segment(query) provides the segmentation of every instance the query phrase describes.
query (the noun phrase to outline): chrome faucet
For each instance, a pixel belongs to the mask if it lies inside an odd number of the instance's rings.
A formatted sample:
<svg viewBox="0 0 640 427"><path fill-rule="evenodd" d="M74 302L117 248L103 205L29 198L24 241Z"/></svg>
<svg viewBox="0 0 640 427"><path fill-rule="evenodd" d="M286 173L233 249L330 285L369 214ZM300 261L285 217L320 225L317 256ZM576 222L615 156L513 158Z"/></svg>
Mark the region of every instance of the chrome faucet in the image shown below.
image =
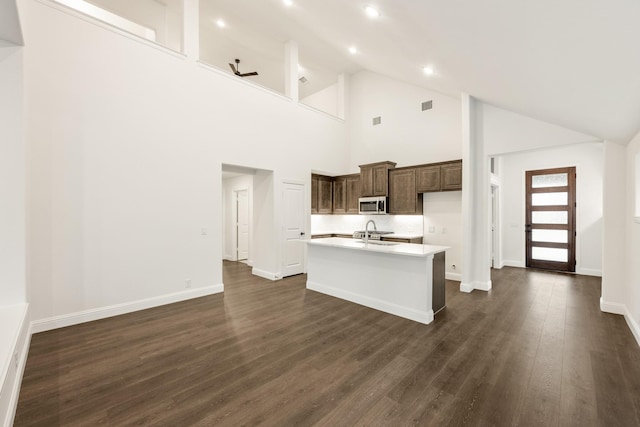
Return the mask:
<svg viewBox="0 0 640 427"><path fill-rule="evenodd" d="M368 220L365 226L365 239L364 237L365 244L368 244L369 234L368 227L371 222L373 225L374 231L378 232L377 231L377 228L375 223L374 220Z"/></svg>

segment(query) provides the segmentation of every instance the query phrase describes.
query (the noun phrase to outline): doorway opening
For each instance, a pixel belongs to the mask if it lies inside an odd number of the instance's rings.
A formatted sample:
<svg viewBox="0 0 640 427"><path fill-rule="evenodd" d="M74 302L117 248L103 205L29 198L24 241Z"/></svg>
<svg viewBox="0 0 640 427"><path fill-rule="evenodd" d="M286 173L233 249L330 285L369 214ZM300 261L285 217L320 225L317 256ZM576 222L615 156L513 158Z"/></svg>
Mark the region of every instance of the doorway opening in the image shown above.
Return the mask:
<svg viewBox="0 0 640 427"><path fill-rule="evenodd" d="M526 240L526 267L571 272L575 272L576 208L576 167L571 167L526 171L526 203L526 222L525 226Z"/></svg>
<svg viewBox="0 0 640 427"><path fill-rule="evenodd" d="M243 261L249 265L253 263L252 251L253 229L253 211L254 181L255 170L246 168L234 167L223 165L222 169L223 245L223 259L231 261Z"/></svg>

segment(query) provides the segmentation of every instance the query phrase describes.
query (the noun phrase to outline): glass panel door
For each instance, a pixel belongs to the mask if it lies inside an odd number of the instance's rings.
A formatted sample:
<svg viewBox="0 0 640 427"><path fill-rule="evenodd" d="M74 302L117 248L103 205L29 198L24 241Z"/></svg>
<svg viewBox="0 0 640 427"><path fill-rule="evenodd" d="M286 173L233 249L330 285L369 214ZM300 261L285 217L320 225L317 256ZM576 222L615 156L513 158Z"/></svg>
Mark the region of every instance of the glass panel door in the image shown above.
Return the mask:
<svg viewBox="0 0 640 427"><path fill-rule="evenodd" d="M526 263L527 267L575 272L575 167L530 171L526 171Z"/></svg>

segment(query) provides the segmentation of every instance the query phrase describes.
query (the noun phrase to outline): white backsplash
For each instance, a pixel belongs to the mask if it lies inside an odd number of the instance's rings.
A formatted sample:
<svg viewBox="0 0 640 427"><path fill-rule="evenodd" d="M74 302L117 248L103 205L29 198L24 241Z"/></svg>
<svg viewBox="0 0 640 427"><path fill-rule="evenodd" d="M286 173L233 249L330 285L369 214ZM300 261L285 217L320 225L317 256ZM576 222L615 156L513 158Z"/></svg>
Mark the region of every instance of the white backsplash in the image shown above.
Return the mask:
<svg viewBox="0 0 640 427"><path fill-rule="evenodd" d="M373 219L379 231L391 231L397 234L406 235L424 235L423 230L423 215L311 215L311 234L337 233L350 234L357 230L364 230L367 220Z"/></svg>

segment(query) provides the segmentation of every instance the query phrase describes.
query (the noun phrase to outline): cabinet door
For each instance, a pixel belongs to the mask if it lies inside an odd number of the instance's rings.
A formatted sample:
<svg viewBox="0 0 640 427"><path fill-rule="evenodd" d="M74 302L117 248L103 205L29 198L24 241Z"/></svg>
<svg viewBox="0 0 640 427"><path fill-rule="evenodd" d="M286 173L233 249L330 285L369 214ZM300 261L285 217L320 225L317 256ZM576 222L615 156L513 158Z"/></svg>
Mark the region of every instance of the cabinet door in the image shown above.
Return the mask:
<svg viewBox="0 0 640 427"><path fill-rule="evenodd" d="M331 214L333 207L333 190L332 181L331 177L319 176L318 185L318 192L319 196L318 203L318 214Z"/></svg>
<svg viewBox="0 0 640 427"><path fill-rule="evenodd" d="M311 184L311 214L317 214L318 212L318 178L316 175L312 175Z"/></svg>
<svg viewBox="0 0 640 427"><path fill-rule="evenodd" d="M422 194L418 194L416 188L416 169L404 169L402 170L393 170L389 171L389 213L394 214L422 214Z"/></svg>
<svg viewBox="0 0 640 427"><path fill-rule="evenodd" d="M429 166L421 167L417 169L417 192L421 193L428 192L435 192L441 190L441 168L438 164L438 166Z"/></svg>
<svg viewBox="0 0 640 427"><path fill-rule="evenodd" d="M443 191L462 190L462 161L453 163L447 164L441 166L441 188Z"/></svg>
<svg viewBox="0 0 640 427"><path fill-rule="evenodd" d="M388 179L389 167L386 165L374 166L372 173L373 177L373 196L388 196Z"/></svg>
<svg viewBox="0 0 640 427"><path fill-rule="evenodd" d="M335 177L333 185L333 213L340 214L346 213L346 203L347 181L346 177L342 176L338 176L340 177Z"/></svg>
<svg viewBox="0 0 640 427"><path fill-rule="evenodd" d="M373 174L373 167L361 167L361 197L369 197L374 195Z"/></svg>
<svg viewBox="0 0 640 427"><path fill-rule="evenodd" d="M359 203L360 191L361 183L360 174L355 175L351 175L346 177L346 214L359 214Z"/></svg>

